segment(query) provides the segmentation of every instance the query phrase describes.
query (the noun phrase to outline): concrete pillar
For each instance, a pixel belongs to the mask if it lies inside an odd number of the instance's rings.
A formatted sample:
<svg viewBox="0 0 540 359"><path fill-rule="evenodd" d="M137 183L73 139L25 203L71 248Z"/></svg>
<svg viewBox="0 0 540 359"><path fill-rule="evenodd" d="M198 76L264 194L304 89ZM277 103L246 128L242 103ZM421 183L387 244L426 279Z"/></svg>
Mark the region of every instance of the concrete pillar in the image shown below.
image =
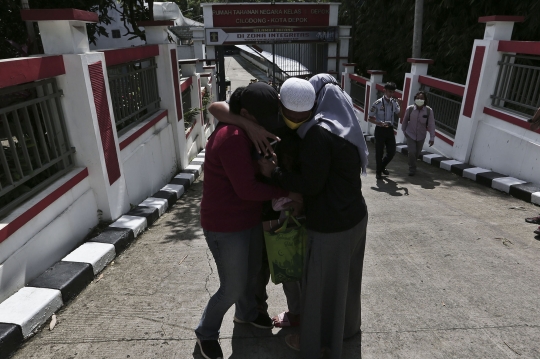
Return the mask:
<svg viewBox="0 0 540 359"><path fill-rule="evenodd" d="M386 71L376 70L367 70L368 74L370 74L370 80L366 84L366 99L364 108L365 114L365 119L369 118L368 117L369 110L371 106L377 99L377 93L376 84L379 84L383 82L383 75L386 74ZM375 125L368 122L367 130L369 135L374 135Z"/></svg>
<svg viewBox="0 0 540 359"><path fill-rule="evenodd" d="M72 144L76 148L75 161L77 166L87 166L89 173L90 183L96 197L97 204L104 220L115 220L130 209L123 166L120 160L120 153L118 136L115 123L104 54L99 52L85 54L75 54L63 55L66 75L58 77L58 86L63 89L62 105L64 109L67 127Z"/></svg>
<svg viewBox="0 0 540 359"><path fill-rule="evenodd" d="M169 37L168 26L174 26L174 20L162 20L160 21L143 21L136 23L141 26L145 27L146 43L149 44L162 44L169 43Z"/></svg>
<svg viewBox="0 0 540 359"><path fill-rule="evenodd" d="M484 118L483 108L490 105L490 96L494 91L499 67L498 63L502 58L502 54L498 50L499 40L511 40L513 26L515 22L523 22L525 17L517 16L489 16L479 18L479 23L485 23L486 27L483 39L474 42L460 115L453 147L453 155L454 159L465 162L469 162L478 123Z"/></svg>
<svg viewBox="0 0 540 359"><path fill-rule="evenodd" d="M352 26L339 26L339 44L338 42L339 50L339 63L338 61L339 66L336 70L339 74L344 73L345 69L343 61L346 61L348 58L349 43L351 38L350 33ZM354 72L354 67L353 70Z"/></svg>
<svg viewBox="0 0 540 359"><path fill-rule="evenodd" d="M179 60L178 62L181 68L181 78L183 83L190 82L191 108L200 108L201 101L200 84L200 80L199 75L196 70L197 59L186 59L184 60ZM202 148L201 144L202 122L202 115L200 112L193 128L189 134L189 136L185 136L185 131L184 135L186 138L186 145L182 152L182 163L187 163L190 157L192 157ZM182 111L185 112L189 110L189 108L184 108L182 103ZM182 128L185 128L184 120L180 122Z"/></svg>
<svg viewBox="0 0 540 359"><path fill-rule="evenodd" d="M207 88L210 93L210 101L213 102L217 100L218 95L216 82L216 68L215 64L210 66L203 66L203 70L210 74L207 81ZM212 133L215 128L215 120L213 116L208 112L209 120L209 126L207 130L207 136Z"/></svg>
<svg viewBox="0 0 540 359"><path fill-rule="evenodd" d="M67 131L72 144L76 150L74 158L75 166L83 166L88 168L90 183L95 195L97 204L104 220L114 220L129 210L129 205L123 168L120 158L119 143L115 123L104 54L99 52L87 53L89 46L86 31L86 23L97 23L97 14L74 9L33 10L21 10L22 19L38 22L44 48L47 54L63 54L65 74L57 77L58 84L64 95L61 99L65 115Z"/></svg>
<svg viewBox="0 0 540 359"><path fill-rule="evenodd" d="M434 63L434 61L430 59L410 58L406 60L411 64L411 71L405 74L403 89L402 104L401 109L400 120L396 137L396 142L405 142L405 137L401 130L401 125L405 113L405 109L410 105L414 103L413 97L420 89L421 85L418 81L419 76L426 76L428 71L428 66Z"/></svg>
<svg viewBox="0 0 540 359"><path fill-rule="evenodd" d="M192 76L196 74L197 72L196 65L198 61L197 59L181 59L183 60L178 60L178 62L181 68L181 77L183 78Z"/></svg>
<svg viewBox="0 0 540 359"><path fill-rule="evenodd" d="M186 144L185 133L183 123L179 122L182 120L182 109L180 83L177 56L177 45L169 42L168 26L174 26L174 21L170 20L164 20L160 21L149 21L139 22L140 25L145 27L146 39L146 44L157 44L159 48L159 56L156 56L158 88L161 100L160 107L168 110L168 121L172 127L173 138L175 145L175 150L177 161L177 165L179 169L186 167L188 164L184 158L183 153L185 152Z"/></svg>
<svg viewBox="0 0 540 359"><path fill-rule="evenodd" d="M335 76L337 76L336 62L338 60L337 57L337 43L328 43L328 51L327 68L327 72L334 75Z"/></svg>
<svg viewBox="0 0 540 359"><path fill-rule="evenodd" d="M205 52L204 43L205 29L202 27L191 27L190 29L193 33L193 37L194 55L199 61L196 65L197 72L202 74L203 70L203 65L204 65L202 61L206 56Z"/></svg>
<svg viewBox="0 0 540 359"><path fill-rule="evenodd" d="M43 46L45 54L52 55L75 54L81 54L89 51L89 45L86 27L86 23L98 23L98 14L96 13L74 9L26 9L21 11L22 20L27 21L34 21L38 23Z"/></svg>
<svg viewBox="0 0 540 359"><path fill-rule="evenodd" d="M344 70L342 73L341 80L341 85L344 91L350 95L351 91L351 79L349 78L349 74L354 74L354 70L356 65L355 63L342 63Z"/></svg>

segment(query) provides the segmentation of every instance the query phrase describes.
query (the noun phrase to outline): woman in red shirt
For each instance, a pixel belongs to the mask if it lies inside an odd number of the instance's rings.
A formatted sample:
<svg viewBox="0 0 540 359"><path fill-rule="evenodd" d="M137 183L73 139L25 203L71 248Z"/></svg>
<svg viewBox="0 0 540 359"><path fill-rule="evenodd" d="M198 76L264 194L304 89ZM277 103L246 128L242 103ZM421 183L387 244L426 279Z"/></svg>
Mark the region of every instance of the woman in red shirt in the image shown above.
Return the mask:
<svg viewBox="0 0 540 359"><path fill-rule="evenodd" d="M201 206L201 222L208 245L216 262L220 281L220 288L210 299L196 330L197 340L204 357L210 359L216 359L223 356L218 340L220 327L225 314L232 305L236 304L234 321L238 323L248 323L260 328L272 328L272 321L268 316L258 312L255 296L255 280L261 266L261 255L264 242L261 221L262 203L273 198L286 197L298 198L288 191L257 181L258 164L254 147L244 130L234 125L219 123L206 145L203 191ZM232 94L230 102L230 111L262 125L266 128L278 120L278 94L272 87L263 83L256 83L244 88L239 88Z"/></svg>

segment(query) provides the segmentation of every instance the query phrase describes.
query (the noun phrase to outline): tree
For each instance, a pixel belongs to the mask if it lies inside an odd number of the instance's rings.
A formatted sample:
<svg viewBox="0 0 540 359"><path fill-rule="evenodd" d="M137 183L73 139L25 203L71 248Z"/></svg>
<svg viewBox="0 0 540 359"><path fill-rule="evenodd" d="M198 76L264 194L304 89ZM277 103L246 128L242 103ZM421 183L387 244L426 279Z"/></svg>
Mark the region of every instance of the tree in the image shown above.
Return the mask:
<svg viewBox="0 0 540 359"><path fill-rule="evenodd" d="M74 8L87 11L96 12L99 14L99 19L97 24L88 24L87 28L90 42L94 44L98 36L109 36L104 26L111 23L111 12L116 11L120 13L126 29L125 35L132 35L144 39L144 32L137 25L138 20L139 21L152 19L152 14L145 5L143 0L28 0L30 9L49 9ZM24 49L29 47L30 43L26 27L20 16L21 4L21 0L6 0L0 8L0 44L0 58L10 58L28 55L28 51ZM35 33L39 35L39 29L34 25ZM147 2L152 8L154 0L152 0ZM38 35L37 42L41 41ZM11 47L8 43L12 43Z"/></svg>
<svg viewBox="0 0 540 359"><path fill-rule="evenodd" d="M515 23L512 40L533 41L540 41L540 24L537 20L537 16L540 12L540 3L536 0L523 0L519 1L509 0L490 1L468 0L424 0L424 14L422 46L422 57L434 59L435 63L429 69L430 75L450 81L465 84L474 40L483 38L485 25L478 23L478 17L492 15L518 15L525 16L525 23ZM406 60L410 57L414 23L414 0L368 0L355 10L357 15L354 19L341 15L341 24L353 25L350 23L355 20L355 31L352 37L354 51L351 61L358 64L357 72L363 74L370 69L378 69L387 71L386 80L396 82L401 88L405 73L409 71L410 67ZM352 2L345 1L339 11L351 11Z"/></svg>

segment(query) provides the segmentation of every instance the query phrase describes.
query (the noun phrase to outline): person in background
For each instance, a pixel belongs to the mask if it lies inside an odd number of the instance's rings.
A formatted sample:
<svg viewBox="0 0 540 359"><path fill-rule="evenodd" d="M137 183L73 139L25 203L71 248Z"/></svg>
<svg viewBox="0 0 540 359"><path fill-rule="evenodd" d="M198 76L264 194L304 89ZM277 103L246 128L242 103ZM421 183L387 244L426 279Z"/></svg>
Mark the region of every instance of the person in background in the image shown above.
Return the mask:
<svg viewBox="0 0 540 359"><path fill-rule="evenodd" d="M422 150L428 131L430 136L429 144L430 148L434 144L435 134L435 122L433 110L427 105L427 97L425 91L418 91L414 97L414 105L409 106L406 110L402 125L402 130L406 138L408 151L409 176L414 176L416 173L416 162L419 155Z"/></svg>
<svg viewBox="0 0 540 359"><path fill-rule="evenodd" d="M400 113L401 99L397 99L393 98L396 88L396 84L392 82L387 82L384 87L384 96L375 101L372 105L369 111L369 122L376 124L375 134L376 160L376 179L382 179L382 174L389 175L389 171L386 168L393 158L396 151L396 143L393 125L394 119L394 115ZM383 158L385 147L386 149L386 154Z"/></svg>

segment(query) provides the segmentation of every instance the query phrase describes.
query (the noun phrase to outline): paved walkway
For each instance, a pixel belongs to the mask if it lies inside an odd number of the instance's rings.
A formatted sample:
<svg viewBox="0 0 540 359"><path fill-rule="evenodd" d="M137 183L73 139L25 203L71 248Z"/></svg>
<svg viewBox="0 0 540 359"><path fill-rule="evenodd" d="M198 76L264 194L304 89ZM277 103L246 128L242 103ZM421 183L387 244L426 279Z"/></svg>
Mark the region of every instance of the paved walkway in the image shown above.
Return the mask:
<svg viewBox="0 0 540 359"><path fill-rule="evenodd" d="M231 94L237 87L249 85L251 79L258 79L259 81L268 82L269 79L265 72L257 68L253 65L247 60L240 55L225 56L225 69L226 75L224 76L229 77L231 84Z"/></svg>
<svg viewBox="0 0 540 359"><path fill-rule="evenodd" d="M445 171L420 163L417 177L407 177L406 157L398 154L389 167L392 175L383 181L376 181L374 174L373 144L369 144L371 152L370 176L363 178L363 190L369 209L368 237L363 280L363 334L345 343L344 359L367 358L540 358L540 306L538 302L540 291L540 243L533 234L534 225L526 224L522 218L539 213L539 208ZM57 314L58 323L52 331L46 328L25 342L13 358L202 358L196 345L193 331L209 297L218 287L216 268L199 225L199 208L204 174L177 204L109 265L96 280ZM287 330L260 330L247 325L234 325L230 310L223 323L221 341L226 358L292 359L298 356L285 346L283 338ZM275 314L285 309L285 299L280 287L269 284L270 312Z"/></svg>

